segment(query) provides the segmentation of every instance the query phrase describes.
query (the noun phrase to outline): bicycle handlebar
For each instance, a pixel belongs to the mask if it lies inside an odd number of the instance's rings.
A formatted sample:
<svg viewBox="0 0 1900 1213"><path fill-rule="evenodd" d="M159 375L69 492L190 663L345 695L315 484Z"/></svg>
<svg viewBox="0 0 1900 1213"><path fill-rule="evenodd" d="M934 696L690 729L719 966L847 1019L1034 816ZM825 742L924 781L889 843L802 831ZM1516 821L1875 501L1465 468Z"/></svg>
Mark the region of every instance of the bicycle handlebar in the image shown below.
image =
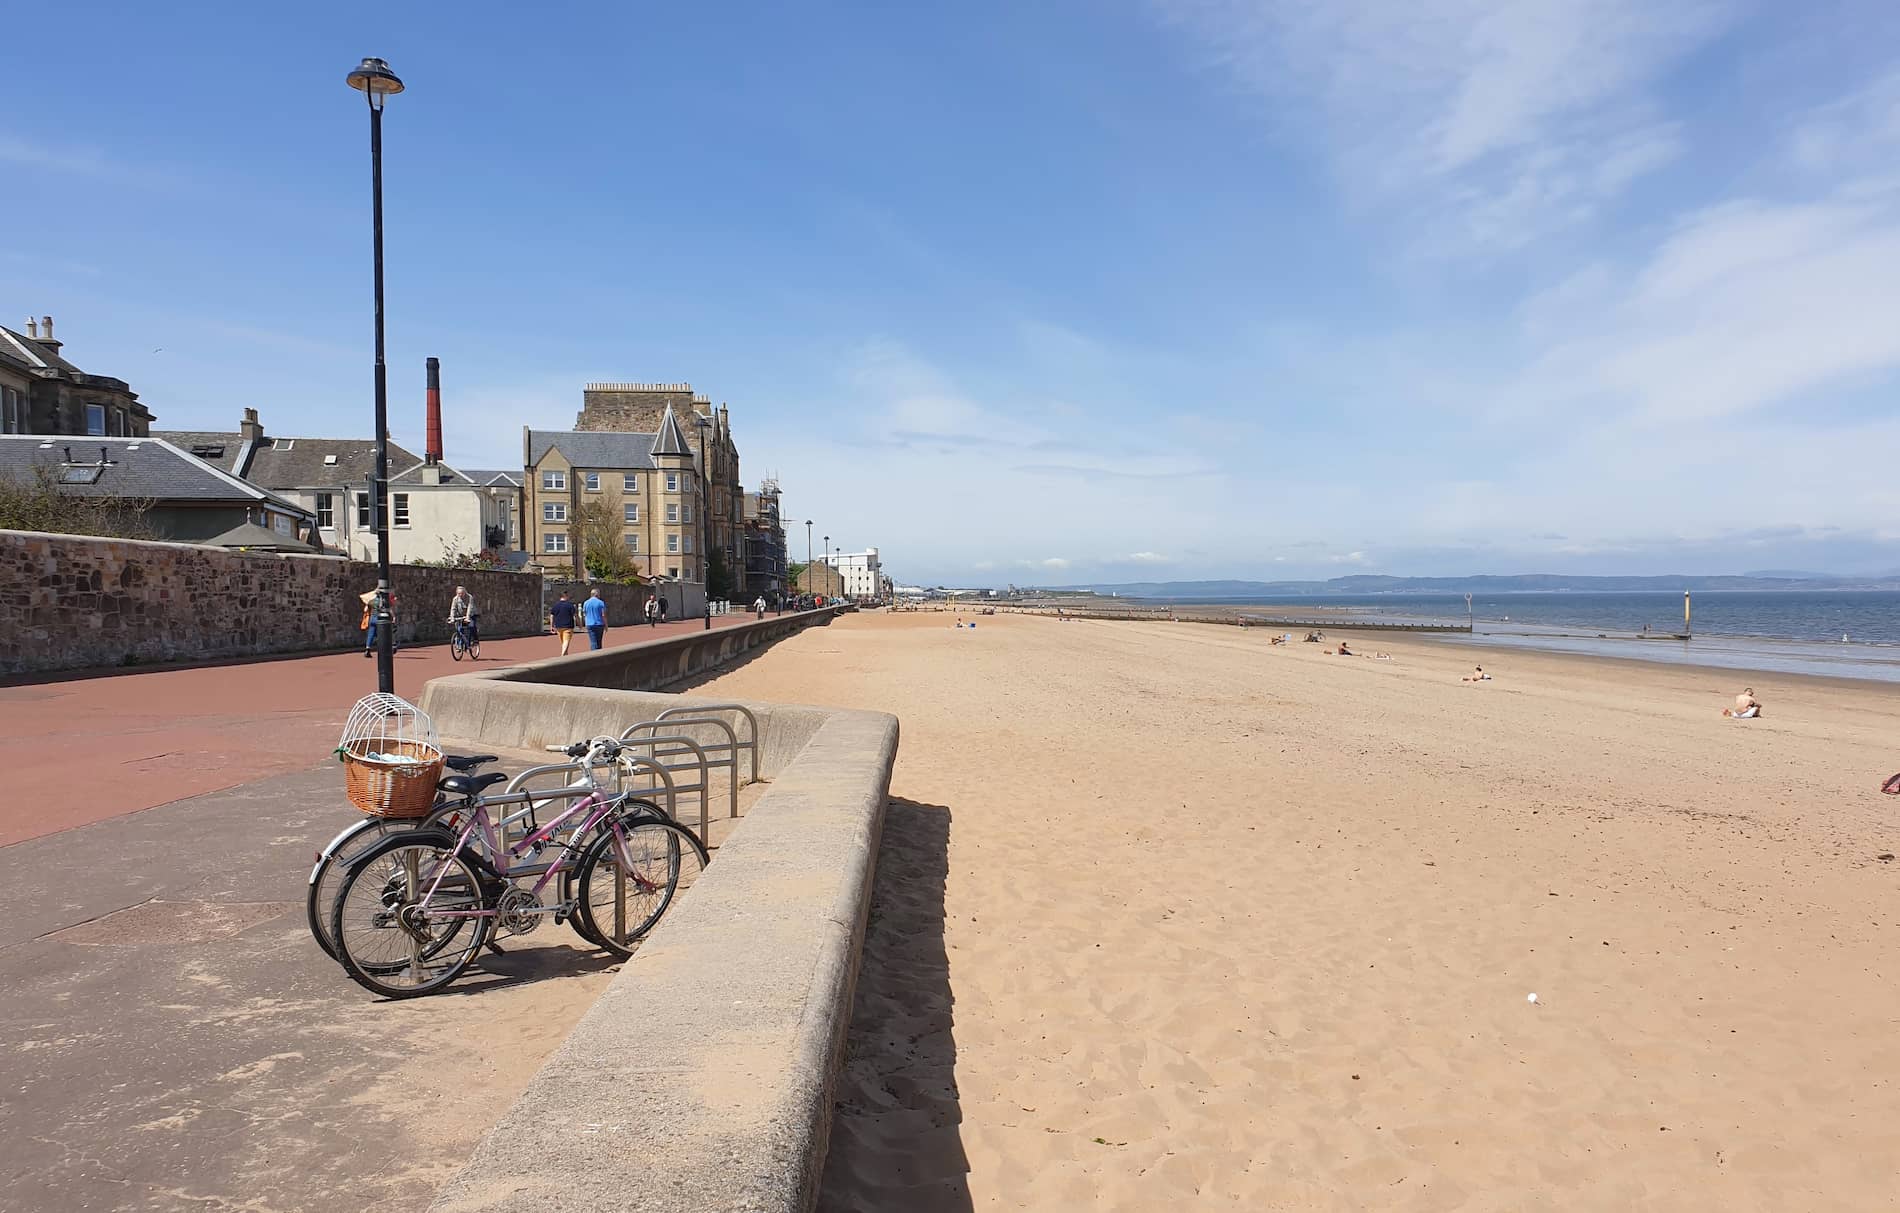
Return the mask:
<svg viewBox="0 0 1900 1213"><path fill-rule="evenodd" d="M615 760L621 752L622 747L619 741L609 737L601 736L589 740L579 741L565 745L551 744L544 747L548 752L561 753L576 759L585 758L594 762L607 762Z"/></svg>

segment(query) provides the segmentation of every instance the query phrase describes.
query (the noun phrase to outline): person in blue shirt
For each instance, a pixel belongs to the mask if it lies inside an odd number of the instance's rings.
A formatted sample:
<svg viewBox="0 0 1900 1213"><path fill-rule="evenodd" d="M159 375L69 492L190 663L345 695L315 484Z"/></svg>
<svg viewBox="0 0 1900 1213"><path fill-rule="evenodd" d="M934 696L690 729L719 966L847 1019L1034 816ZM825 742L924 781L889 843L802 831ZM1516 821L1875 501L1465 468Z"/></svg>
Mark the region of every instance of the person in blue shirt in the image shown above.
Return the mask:
<svg viewBox="0 0 1900 1213"><path fill-rule="evenodd" d="M583 605L583 614L591 650L602 649L606 627L606 603L600 598L599 589L592 589Z"/></svg>

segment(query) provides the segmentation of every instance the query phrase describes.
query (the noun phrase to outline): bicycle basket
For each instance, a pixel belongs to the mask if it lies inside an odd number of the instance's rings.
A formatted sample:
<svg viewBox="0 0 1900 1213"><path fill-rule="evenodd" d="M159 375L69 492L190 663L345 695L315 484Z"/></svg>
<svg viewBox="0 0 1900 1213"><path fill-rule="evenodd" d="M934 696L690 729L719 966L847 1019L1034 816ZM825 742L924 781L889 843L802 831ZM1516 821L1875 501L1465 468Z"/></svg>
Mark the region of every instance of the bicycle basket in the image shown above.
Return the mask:
<svg viewBox="0 0 1900 1213"><path fill-rule="evenodd" d="M336 752L345 769L346 795L360 811L377 817L410 819L426 817L433 807L444 761L429 716L395 695L377 693L360 700L353 708Z"/></svg>

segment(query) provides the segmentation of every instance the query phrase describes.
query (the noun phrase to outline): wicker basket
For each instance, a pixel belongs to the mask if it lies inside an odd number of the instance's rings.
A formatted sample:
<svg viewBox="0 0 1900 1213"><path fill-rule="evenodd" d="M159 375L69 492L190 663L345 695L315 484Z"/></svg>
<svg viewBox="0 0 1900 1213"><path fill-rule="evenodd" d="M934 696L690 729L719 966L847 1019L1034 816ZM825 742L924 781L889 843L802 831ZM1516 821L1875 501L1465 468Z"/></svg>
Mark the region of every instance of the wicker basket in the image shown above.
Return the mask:
<svg viewBox="0 0 1900 1213"><path fill-rule="evenodd" d="M425 743L409 741L386 741L379 744L369 739L347 742L338 751L344 766L348 799L361 811L372 816L395 819L420 819L432 812L444 759L440 749ZM402 762L372 761L366 756L373 753L404 758Z"/></svg>

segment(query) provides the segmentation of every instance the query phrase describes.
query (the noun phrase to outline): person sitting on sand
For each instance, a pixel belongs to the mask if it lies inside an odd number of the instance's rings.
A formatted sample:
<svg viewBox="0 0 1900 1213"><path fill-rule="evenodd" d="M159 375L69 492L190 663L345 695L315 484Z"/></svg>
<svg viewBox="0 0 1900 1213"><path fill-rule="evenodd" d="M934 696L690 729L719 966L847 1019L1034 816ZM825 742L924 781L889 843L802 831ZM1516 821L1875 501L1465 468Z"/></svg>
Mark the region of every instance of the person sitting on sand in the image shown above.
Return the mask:
<svg viewBox="0 0 1900 1213"><path fill-rule="evenodd" d="M1752 688L1745 688L1736 698L1734 707L1723 709L1723 716L1735 719L1752 719L1760 716L1762 705L1755 697Z"/></svg>
<svg viewBox="0 0 1900 1213"><path fill-rule="evenodd" d="M1475 668L1474 673L1463 677L1461 681L1472 682L1488 681L1492 680L1492 676L1486 673L1481 666Z"/></svg>
<svg viewBox="0 0 1900 1213"><path fill-rule="evenodd" d="M1342 640L1338 646L1337 655L1352 656L1356 655L1350 651L1346 642Z"/></svg>

